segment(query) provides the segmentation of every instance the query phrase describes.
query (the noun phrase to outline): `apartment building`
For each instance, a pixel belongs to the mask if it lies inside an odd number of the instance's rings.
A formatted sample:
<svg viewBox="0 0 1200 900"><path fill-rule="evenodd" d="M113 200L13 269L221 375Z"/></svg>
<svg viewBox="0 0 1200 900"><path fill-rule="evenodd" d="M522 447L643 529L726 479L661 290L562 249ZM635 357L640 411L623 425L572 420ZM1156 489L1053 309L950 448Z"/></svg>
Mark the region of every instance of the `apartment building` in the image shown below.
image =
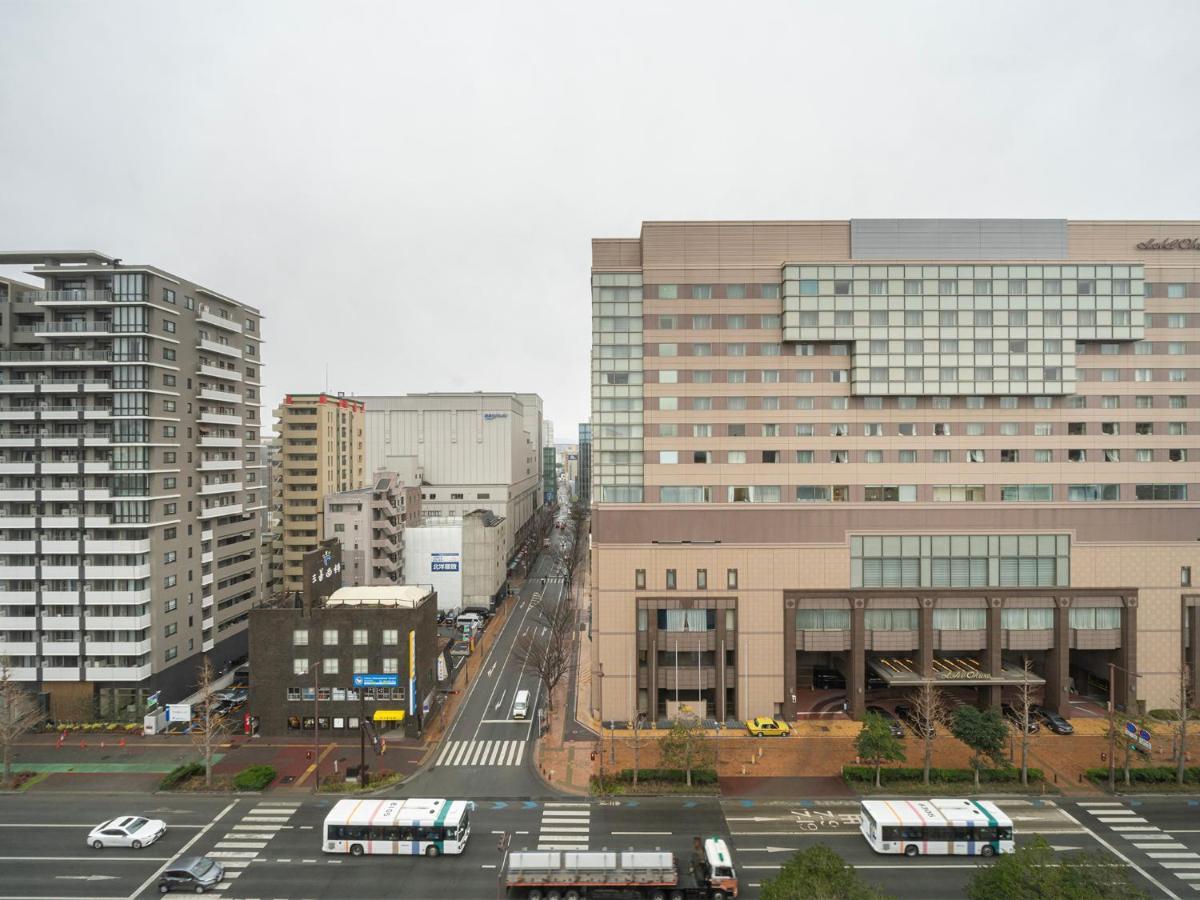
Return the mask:
<svg viewBox="0 0 1200 900"><path fill-rule="evenodd" d="M843 681L850 712L930 679L970 701L998 703L1020 679L1027 659L1046 705L1070 715L1072 698L1114 694L1121 705L1171 706L1183 662L1200 674L1200 597L1191 588L1191 571L1200 564L1197 467L1200 442L1200 222L1021 220L865 220L782 222L646 222L637 238L593 241L592 464L593 627L598 649L592 701L606 719L667 715L675 702L703 703L710 716L796 715L830 699L820 688Z"/></svg>
<svg viewBox="0 0 1200 900"><path fill-rule="evenodd" d="M366 406L367 463L371 471L397 471L411 484L408 473L418 472L423 489L422 515L425 525L452 525L476 509L487 509L504 520L505 550L509 555L530 526L532 518L543 502L541 441L543 432L542 400L534 394L472 392L358 397Z"/></svg>
<svg viewBox="0 0 1200 900"><path fill-rule="evenodd" d="M342 573L343 584L347 586L367 586L404 584L404 532L410 522L420 523L421 486L403 484L396 473L376 472L370 487L326 495L324 503L324 526L328 536L341 541L343 566Z"/></svg>
<svg viewBox="0 0 1200 900"><path fill-rule="evenodd" d="M202 652L220 666L247 654L246 618L259 589L259 537L266 507L266 480L259 435L262 352L261 316L257 309L151 265L133 265L97 252L0 252L0 264L28 266L39 287L7 282L0 294L0 633L0 652L16 677L48 695L51 714L58 718L140 714L151 692L167 702L189 692Z"/></svg>
<svg viewBox="0 0 1200 900"><path fill-rule="evenodd" d="M302 588L303 555L327 537L324 525L324 499L328 494L367 487L367 469L364 462L364 408L362 402L340 395L320 394L288 394L275 412L280 459L279 476L274 486L281 532L281 580L274 588L286 592L295 592Z"/></svg>

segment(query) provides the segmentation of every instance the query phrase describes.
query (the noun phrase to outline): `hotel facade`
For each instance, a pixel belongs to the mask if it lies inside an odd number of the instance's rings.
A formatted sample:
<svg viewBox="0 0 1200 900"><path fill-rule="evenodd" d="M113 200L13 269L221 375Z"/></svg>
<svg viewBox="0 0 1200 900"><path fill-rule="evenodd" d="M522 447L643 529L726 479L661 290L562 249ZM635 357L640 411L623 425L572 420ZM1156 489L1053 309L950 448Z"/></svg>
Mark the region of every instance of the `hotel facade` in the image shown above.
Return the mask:
<svg viewBox="0 0 1200 900"><path fill-rule="evenodd" d="M803 713L844 684L848 711L858 717L873 698L895 697L927 679L980 703L998 703L1027 676L1048 706L1070 716L1073 699L1114 695L1120 705L1171 706L1186 662L1194 689L1200 672L1200 595L1190 585L1200 561L1200 222L1021 220L854 220L846 221L643 223L640 238L594 240L592 271L592 624L596 649L592 704L606 720L670 716L676 703L703 704L707 716L722 719Z"/></svg>

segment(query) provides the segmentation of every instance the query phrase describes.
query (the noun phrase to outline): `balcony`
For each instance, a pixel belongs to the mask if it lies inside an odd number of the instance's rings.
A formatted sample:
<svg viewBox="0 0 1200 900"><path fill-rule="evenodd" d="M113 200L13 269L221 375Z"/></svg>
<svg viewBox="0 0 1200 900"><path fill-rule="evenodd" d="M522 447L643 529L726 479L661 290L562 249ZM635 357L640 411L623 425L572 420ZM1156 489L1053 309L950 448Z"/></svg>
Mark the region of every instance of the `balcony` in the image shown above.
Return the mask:
<svg viewBox="0 0 1200 900"><path fill-rule="evenodd" d="M35 553L36 542L29 540L20 541L0 540L0 554L20 553L21 554L31 554Z"/></svg>
<svg viewBox="0 0 1200 900"><path fill-rule="evenodd" d="M7 631L18 631L31 632L38 630L38 620L36 616L0 616L0 632Z"/></svg>
<svg viewBox="0 0 1200 900"><path fill-rule="evenodd" d="M224 404L241 403L243 400L243 395L238 392L217 390L206 386L202 386L199 391L199 397L202 399Z"/></svg>
<svg viewBox="0 0 1200 900"><path fill-rule="evenodd" d="M147 679L151 676L152 668L149 663L141 666L129 667L107 666L86 666L85 671L85 677L87 681L102 682L118 681L131 682L139 682ZM88 653L92 652L90 645Z"/></svg>
<svg viewBox="0 0 1200 900"><path fill-rule="evenodd" d="M34 580L35 576L35 566L19 565L0 565L0 579ZM6 598L11 595L6 593L0 596Z"/></svg>
<svg viewBox="0 0 1200 900"><path fill-rule="evenodd" d="M63 321L38 323L32 327L36 336L51 337L66 335L73 337L88 337L107 336L112 334L112 322L103 320L88 320L86 321ZM144 334L149 333L142 327L136 333Z"/></svg>
<svg viewBox="0 0 1200 900"><path fill-rule="evenodd" d="M87 606L136 605L151 603L151 592L148 588L143 590L117 591L87 591L85 601Z"/></svg>
<svg viewBox="0 0 1200 900"><path fill-rule="evenodd" d="M205 483L200 486L199 494L203 495L209 495L232 492L240 492L244 484L240 481L224 482Z"/></svg>
<svg viewBox="0 0 1200 900"><path fill-rule="evenodd" d="M125 579L142 579L150 577L150 563L142 565L123 565L117 566L89 565L84 567L85 579L92 580Z"/></svg>
<svg viewBox="0 0 1200 900"><path fill-rule="evenodd" d="M78 681L80 672L78 665L68 667L44 667L42 670L43 681L69 682Z"/></svg>
<svg viewBox="0 0 1200 900"><path fill-rule="evenodd" d="M198 317L201 322L239 334L243 331L242 325L231 319L225 318L215 314L208 310L202 309L199 313Z"/></svg>
<svg viewBox="0 0 1200 900"><path fill-rule="evenodd" d="M11 656L19 657L26 656L37 656L37 645L36 641L10 641L0 640L0 657Z"/></svg>
<svg viewBox="0 0 1200 900"><path fill-rule="evenodd" d="M218 459L202 459L199 463L199 468L201 472L210 471L223 471L236 470L241 468L243 464L242 460L234 459L230 460Z"/></svg>
<svg viewBox="0 0 1200 900"><path fill-rule="evenodd" d="M42 641L42 652L43 656L77 656L80 651L79 640L71 641Z"/></svg>
<svg viewBox="0 0 1200 900"><path fill-rule="evenodd" d="M80 596L79 591L43 591L42 600L45 605L68 606L74 606L78 604Z"/></svg>
<svg viewBox="0 0 1200 900"><path fill-rule="evenodd" d="M223 506L214 506L200 510L199 515L200 519L209 519L223 516L240 515L243 510L242 504L231 504Z"/></svg>
<svg viewBox="0 0 1200 900"><path fill-rule="evenodd" d="M64 631L77 632L80 630L80 617L76 615L61 616L59 615L52 615L53 608L42 614L42 629L49 631L66 632Z"/></svg>
<svg viewBox="0 0 1200 900"><path fill-rule="evenodd" d="M198 443L201 448L241 448L243 439L235 437L224 437L200 436Z"/></svg>
<svg viewBox="0 0 1200 900"><path fill-rule="evenodd" d="M87 641L87 655L104 656L126 656L148 654L151 649L151 640L147 638L142 640L132 641Z"/></svg>
<svg viewBox="0 0 1200 900"><path fill-rule="evenodd" d="M32 302L39 305L85 306L109 304L113 302L113 296L111 290L94 290L73 289L69 290L46 290L26 291L22 293L21 298L23 302Z"/></svg>
<svg viewBox="0 0 1200 900"><path fill-rule="evenodd" d="M86 619L86 629L95 631L114 630L141 630L151 626L151 617L149 613L141 616L97 616L89 615ZM94 645L89 644L89 653Z"/></svg>
<svg viewBox="0 0 1200 900"><path fill-rule="evenodd" d="M214 621L213 618L202 619L202 631L211 632L214 625Z"/></svg>
<svg viewBox="0 0 1200 900"><path fill-rule="evenodd" d="M214 647L214 642L211 638L203 641L202 646L202 651L207 652L211 651Z"/></svg>
<svg viewBox="0 0 1200 900"><path fill-rule="evenodd" d="M8 363L21 364L71 364L85 362L99 362L108 363L112 361L112 351L107 349L79 348L68 350L0 350L0 364Z"/></svg>
<svg viewBox="0 0 1200 900"><path fill-rule="evenodd" d="M229 425L237 427L243 425L243 420L241 416L236 415L213 413L202 410L198 421L202 424Z"/></svg>
<svg viewBox="0 0 1200 900"><path fill-rule="evenodd" d="M77 565L51 565L43 564L41 571L41 578L45 580L73 579L78 577L79 569Z"/></svg>
<svg viewBox="0 0 1200 900"><path fill-rule="evenodd" d="M34 498L34 491L31 489L0 488L0 501L19 502L33 502Z"/></svg>
<svg viewBox="0 0 1200 900"><path fill-rule="evenodd" d="M201 376L219 379L241 382L243 377L240 372L236 370L221 368L203 364L199 366L199 372ZM3 361L1 356L0 361Z"/></svg>
<svg viewBox="0 0 1200 900"><path fill-rule="evenodd" d="M226 344L204 339L199 339L198 344L200 350L224 355L240 359L242 356L242 352L240 348Z"/></svg>
<svg viewBox="0 0 1200 900"><path fill-rule="evenodd" d="M85 552L90 554L113 553L125 553L132 554L149 553L151 544L150 540L136 541L104 541L88 539L85 543Z"/></svg>

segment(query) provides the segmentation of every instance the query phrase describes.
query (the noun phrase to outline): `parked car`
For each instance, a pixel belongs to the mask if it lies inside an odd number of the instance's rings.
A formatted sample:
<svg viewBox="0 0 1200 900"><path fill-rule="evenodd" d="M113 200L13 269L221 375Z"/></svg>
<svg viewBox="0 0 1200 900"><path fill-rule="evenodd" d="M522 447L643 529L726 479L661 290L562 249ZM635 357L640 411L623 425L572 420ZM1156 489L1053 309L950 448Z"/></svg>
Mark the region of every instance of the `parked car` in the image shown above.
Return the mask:
<svg viewBox="0 0 1200 900"><path fill-rule="evenodd" d="M832 690L839 689L844 690L846 687L846 681L844 675L835 669L829 668L819 668L814 670L813 675L813 685L815 689L827 689Z"/></svg>
<svg viewBox="0 0 1200 900"><path fill-rule="evenodd" d="M1001 704L1001 711L1005 718L1008 719L1016 730L1021 730L1022 717L1022 712L1009 704ZM1041 730L1036 717L1031 707L1028 722L1028 733L1032 734Z"/></svg>
<svg viewBox="0 0 1200 900"><path fill-rule="evenodd" d="M751 736L780 736L785 737L790 734L790 728L785 721L771 717L757 717L745 723Z"/></svg>
<svg viewBox="0 0 1200 900"><path fill-rule="evenodd" d="M1045 723L1048 729L1056 734L1065 735L1073 734L1074 729L1070 722L1058 713L1040 706L1035 706L1030 709L1041 721Z"/></svg>
<svg viewBox="0 0 1200 900"><path fill-rule="evenodd" d="M894 714L885 708L878 706L872 705L866 707L866 711L878 715L886 720L892 735L896 737L903 737L905 733L902 727Z"/></svg>
<svg viewBox="0 0 1200 900"><path fill-rule="evenodd" d="M87 843L96 850L106 847L127 847L138 849L151 844L158 840L166 831L165 821L139 816L122 816L96 826L88 835Z"/></svg>
<svg viewBox="0 0 1200 900"><path fill-rule="evenodd" d="M917 737L923 737L920 720L914 708L907 704L897 704L895 711L897 717L906 723ZM936 736L936 728L932 728L932 734Z"/></svg>
<svg viewBox="0 0 1200 900"><path fill-rule="evenodd" d="M219 884L224 876L224 868L222 864L206 857L191 856L178 859L165 870L159 878L158 891L163 894L177 890L198 893L203 893Z"/></svg>

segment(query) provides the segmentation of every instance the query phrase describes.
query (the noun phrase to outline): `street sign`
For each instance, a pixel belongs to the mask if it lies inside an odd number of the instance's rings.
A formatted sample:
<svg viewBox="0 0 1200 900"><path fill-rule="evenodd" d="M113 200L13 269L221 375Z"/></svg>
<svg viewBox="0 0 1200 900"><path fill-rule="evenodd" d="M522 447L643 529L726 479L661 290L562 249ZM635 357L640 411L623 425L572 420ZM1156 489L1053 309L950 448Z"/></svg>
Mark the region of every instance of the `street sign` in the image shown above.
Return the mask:
<svg viewBox="0 0 1200 900"><path fill-rule="evenodd" d="M1143 729L1140 732L1138 736L1138 743L1147 750L1151 749L1151 735L1148 731Z"/></svg>
<svg viewBox="0 0 1200 900"><path fill-rule="evenodd" d="M166 708L168 722L191 722L191 705L183 702L178 704L168 704Z"/></svg>
<svg viewBox="0 0 1200 900"><path fill-rule="evenodd" d="M357 688L372 687L399 687L399 676L396 674L353 674L353 686Z"/></svg>
<svg viewBox="0 0 1200 900"><path fill-rule="evenodd" d="M1135 738L1138 734L1138 729L1134 722L1126 722L1125 729L1126 733Z"/></svg>

